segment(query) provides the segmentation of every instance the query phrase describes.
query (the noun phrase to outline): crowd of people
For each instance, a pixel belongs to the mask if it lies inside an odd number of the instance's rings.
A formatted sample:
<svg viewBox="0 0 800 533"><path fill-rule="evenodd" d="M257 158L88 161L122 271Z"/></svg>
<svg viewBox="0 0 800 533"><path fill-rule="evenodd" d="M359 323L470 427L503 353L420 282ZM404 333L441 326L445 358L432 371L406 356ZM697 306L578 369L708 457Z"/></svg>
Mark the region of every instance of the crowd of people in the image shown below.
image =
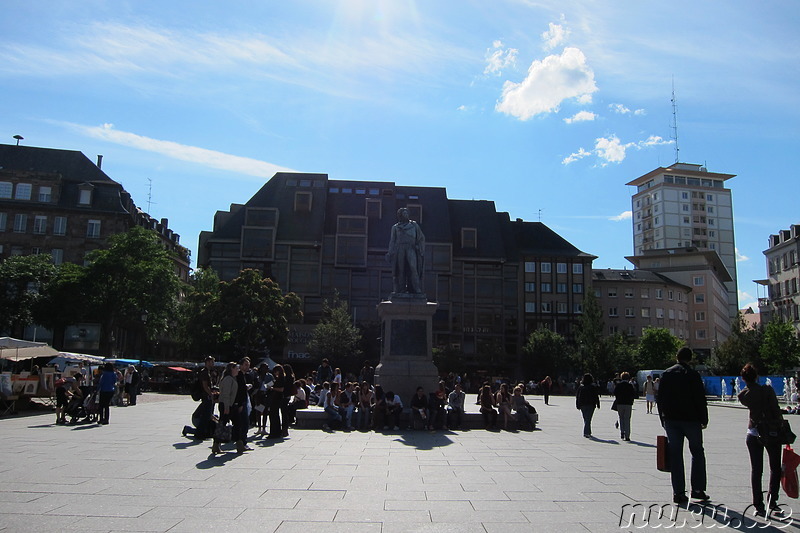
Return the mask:
<svg viewBox="0 0 800 533"><path fill-rule="evenodd" d="M129 365L123 372L109 362L101 365L93 372L82 361L68 376L64 376L55 382L56 425L73 424L84 422L96 422L101 425L108 425L110 417L110 406L136 405L136 398L139 394L139 373L134 365Z"/></svg>

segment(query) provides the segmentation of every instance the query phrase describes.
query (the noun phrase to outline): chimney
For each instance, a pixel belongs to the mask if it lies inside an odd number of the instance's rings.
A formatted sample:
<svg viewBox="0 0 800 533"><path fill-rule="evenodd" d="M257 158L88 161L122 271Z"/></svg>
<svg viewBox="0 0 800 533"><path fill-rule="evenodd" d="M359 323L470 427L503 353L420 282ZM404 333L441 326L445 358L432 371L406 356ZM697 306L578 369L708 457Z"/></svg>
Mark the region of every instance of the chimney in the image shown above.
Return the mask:
<svg viewBox="0 0 800 533"><path fill-rule="evenodd" d="M97 158L97 165L98 169L102 169L102 165L103 155L98 155Z"/></svg>

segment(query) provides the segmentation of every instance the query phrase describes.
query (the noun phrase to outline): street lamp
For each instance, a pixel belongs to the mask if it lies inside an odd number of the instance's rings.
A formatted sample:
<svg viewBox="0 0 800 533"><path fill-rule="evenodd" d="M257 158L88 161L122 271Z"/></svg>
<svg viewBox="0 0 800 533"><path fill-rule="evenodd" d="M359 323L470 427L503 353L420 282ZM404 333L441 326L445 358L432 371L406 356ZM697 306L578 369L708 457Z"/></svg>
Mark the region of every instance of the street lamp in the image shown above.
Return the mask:
<svg viewBox="0 0 800 533"><path fill-rule="evenodd" d="M25 140L23 139L25 138L20 135L14 135L13 137L16 141L16 145L19 146L21 140Z"/></svg>
<svg viewBox="0 0 800 533"><path fill-rule="evenodd" d="M147 339L146 338L147 335L146 330L146 325L148 317L148 312L144 309L141 314L141 321L143 326L142 341L142 348L140 352L139 363L139 367L142 368L143 351L145 351Z"/></svg>

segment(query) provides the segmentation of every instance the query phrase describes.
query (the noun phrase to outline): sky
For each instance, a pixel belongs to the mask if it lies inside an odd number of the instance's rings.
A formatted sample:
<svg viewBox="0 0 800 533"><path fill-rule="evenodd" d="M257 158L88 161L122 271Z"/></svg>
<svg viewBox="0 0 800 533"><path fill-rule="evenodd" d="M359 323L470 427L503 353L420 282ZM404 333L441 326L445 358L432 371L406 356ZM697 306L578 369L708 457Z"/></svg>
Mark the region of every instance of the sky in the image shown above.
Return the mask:
<svg viewBox="0 0 800 533"><path fill-rule="evenodd" d="M625 258L633 252L629 180L676 161L706 165L709 171L737 175L725 183L733 192L740 307L753 306L764 293L751 280L766 278L764 255L769 235L798 222L795 162L800 136L800 1L698 2L531 0L320 0L211 2L203 0L87 0L79 2L31 0L4 4L0 27L0 143L14 143L13 135L22 135L24 145L81 151L93 161L102 153L104 171L131 193L135 203L156 218L166 218L196 259L199 232L213 229L214 212L248 200L276 171L324 172L332 179L392 181L400 185L446 187L449 199L489 199L512 217L546 224L582 251L596 255L595 268L633 268Z"/></svg>

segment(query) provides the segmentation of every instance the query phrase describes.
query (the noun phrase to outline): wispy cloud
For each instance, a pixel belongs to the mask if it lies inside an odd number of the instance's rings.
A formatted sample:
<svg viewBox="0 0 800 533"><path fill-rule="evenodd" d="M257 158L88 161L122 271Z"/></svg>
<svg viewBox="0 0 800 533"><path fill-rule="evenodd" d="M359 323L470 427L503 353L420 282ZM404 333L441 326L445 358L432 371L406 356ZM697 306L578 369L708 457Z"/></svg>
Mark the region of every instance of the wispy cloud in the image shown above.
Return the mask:
<svg viewBox="0 0 800 533"><path fill-rule="evenodd" d="M270 163L254 159L227 154L220 152L163 140L155 139L128 132L114 129L113 124L104 124L100 126L90 126L75 124L68 124L68 126L84 135L96 139L163 155L167 157L233 173L258 177L262 179L270 177L277 172L294 170Z"/></svg>
<svg viewBox="0 0 800 533"><path fill-rule="evenodd" d="M569 35L570 31L565 25L557 24L551 22L547 31L543 32L541 35L542 40L544 41L543 48L548 51L551 50L564 43ZM562 21L563 23L563 16Z"/></svg>
<svg viewBox="0 0 800 533"><path fill-rule="evenodd" d="M564 121L565 123L569 124L577 122L594 121L597 116L595 113L583 110L577 113L571 117L565 118Z"/></svg>
<svg viewBox="0 0 800 533"><path fill-rule="evenodd" d="M597 138L593 149L589 151L581 147L578 151L571 154L562 160L562 164L567 165L584 158L593 155L597 157L599 166L605 166L611 163L620 163L626 158L628 149L639 149L673 143L673 141L666 141L662 138L658 136L650 136L642 141L623 143L617 136L612 134L606 137Z"/></svg>
<svg viewBox="0 0 800 533"><path fill-rule="evenodd" d="M622 104L617 103L613 103L608 106L611 111L615 113L624 115L628 114L632 114L636 116L641 116L646 114L645 110L643 109L632 110Z"/></svg>
<svg viewBox="0 0 800 533"><path fill-rule="evenodd" d="M735 248L736 261L738 262L742 262L749 261L750 258L741 253L738 248Z"/></svg>
<svg viewBox="0 0 800 533"><path fill-rule="evenodd" d="M740 309L745 309L749 307L758 313L758 300L750 294L745 291L738 290L738 300Z"/></svg>
<svg viewBox="0 0 800 533"><path fill-rule="evenodd" d="M518 83L507 81L503 85L502 95L496 106L496 110L524 121L540 114L558 111L562 102L571 98L578 98L597 91L593 71L587 64L585 55L577 48L565 48L561 55L551 55L540 61L533 61L524 80Z"/></svg>
<svg viewBox="0 0 800 533"><path fill-rule="evenodd" d="M505 49L501 40L495 40L492 47L486 50L486 66L484 70L485 75L501 76L504 69L515 66L518 53L518 49L511 48Z"/></svg>
<svg viewBox="0 0 800 533"><path fill-rule="evenodd" d="M613 216L608 218L612 221L617 221L630 220L632 217L632 211L628 210L623 212L618 215Z"/></svg>

